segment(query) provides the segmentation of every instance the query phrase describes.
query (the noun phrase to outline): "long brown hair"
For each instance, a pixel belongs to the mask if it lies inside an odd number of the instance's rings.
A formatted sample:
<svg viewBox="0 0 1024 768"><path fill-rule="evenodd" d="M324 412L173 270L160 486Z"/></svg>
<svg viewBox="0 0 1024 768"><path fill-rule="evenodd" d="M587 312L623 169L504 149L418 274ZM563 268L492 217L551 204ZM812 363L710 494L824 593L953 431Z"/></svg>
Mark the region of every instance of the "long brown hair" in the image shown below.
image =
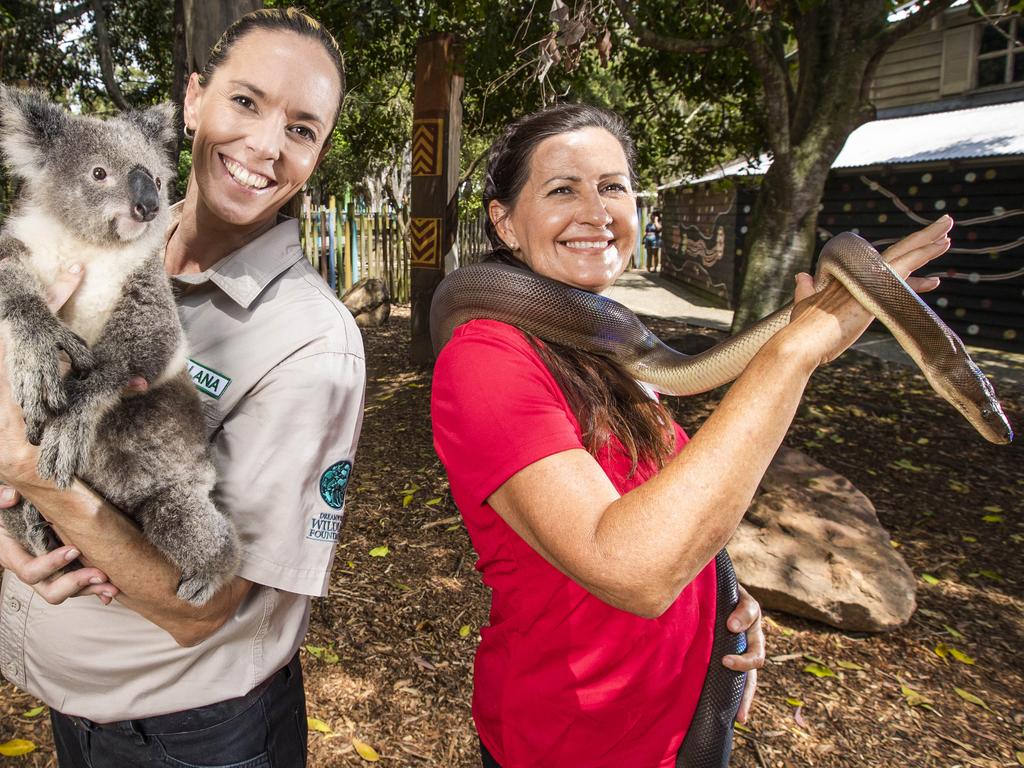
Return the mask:
<svg viewBox="0 0 1024 768"><path fill-rule="evenodd" d="M606 447L612 435L617 437L631 458L631 476L640 461L652 462L660 468L675 454L675 434L671 418L662 403L648 394L622 367L610 359L526 335L560 387L580 425L585 449L594 456ZM499 202L507 212L512 209L529 176L532 157L538 145L547 138L591 127L604 128L618 140L624 151L631 176L635 177L635 148L623 121L613 113L593 106L567 104L549 108L524 117L511 124L491 147L483 195L484 210L489 211L491 200ZM494 221L487 217L485 230L493 249L486 259L530 270L499 237Z"/></svg>

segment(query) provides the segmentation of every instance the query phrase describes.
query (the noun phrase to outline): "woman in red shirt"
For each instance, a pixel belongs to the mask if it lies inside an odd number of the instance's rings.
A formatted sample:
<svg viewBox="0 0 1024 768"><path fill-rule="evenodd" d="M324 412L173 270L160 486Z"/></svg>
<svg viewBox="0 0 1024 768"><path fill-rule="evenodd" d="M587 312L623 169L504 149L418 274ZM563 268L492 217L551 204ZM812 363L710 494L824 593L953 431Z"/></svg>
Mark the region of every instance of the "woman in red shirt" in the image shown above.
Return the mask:
<svg viewBox="0 0 1024 768"><path fill-rule="evenodd" d="M735 631L746 631L750 647L744 655L710 660L715 608L714 557L734 532L792 419L809 376L817 366L834 358L862 333L871 316L837 283L815 295L810 275L798 276L793 321L763 347L690 442L656 397L609 360L538 340L503 322L476 320L459 327L436 361L431 401L435 446L448 471L453 496L466 521L493 604L475 662L473 709L485 766L603 768L674 766L711 662L751 673L737 719L745 720L765 651L758 605L744 593L728 624ZM596 108L566 104L527 117L511 125L491 149L484 198L493 257L585 291L601 292L613 284L629 263L637 238L632 142L618 117ZM945 218L888 249L886 258L904 276L946 251L951 220ZM917 291L935 288L937 280L910 280Z"/></svg>

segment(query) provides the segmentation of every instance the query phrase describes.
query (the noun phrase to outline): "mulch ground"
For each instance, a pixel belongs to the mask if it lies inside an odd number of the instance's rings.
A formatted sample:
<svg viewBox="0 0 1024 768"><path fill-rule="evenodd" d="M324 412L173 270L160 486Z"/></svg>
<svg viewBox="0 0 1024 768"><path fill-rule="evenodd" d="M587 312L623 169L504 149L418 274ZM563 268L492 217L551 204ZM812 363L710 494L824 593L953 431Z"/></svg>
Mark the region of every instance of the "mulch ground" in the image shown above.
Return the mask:
<svg viewBox="0 0 1024 768"><path fill-rule="evenodd" d="M749 728L737 733L733 765L746 768L813 766L1024 766L1024 562L1020 556L1024 533L1024 449L986 444L916 373L852 352L814 376L787 443L849 478L877 507L879 518L919 579L918 611L905 628L882 635L851 634L776 612L766 618L769 652ZM310 732L311 767L365 765L356 747L365 742L379 754L379 763L397 766L479 766L477 744L470 717L471 672L478 631L487 618L488 595L474 569L475 556L449 494L445 476L432 448L429 424L429 372L408 364L408 311L398 307L389 326L365 333L370 376L365 423L328 599L315 601L304 661L310 714L328 732ZM54 766L46 715L24 716L38 703L0 682L0 741L23 737L39 747L24 758L0 758L0 765ZM678 421L693 432L713 409L723 393L671 401ZM1002 386L999 394L1013 424L1024 428L1024 390ZM651 319L650 323L663 338L695 330ZM803 670L814 660L834 673L821 678Z"/></svg>

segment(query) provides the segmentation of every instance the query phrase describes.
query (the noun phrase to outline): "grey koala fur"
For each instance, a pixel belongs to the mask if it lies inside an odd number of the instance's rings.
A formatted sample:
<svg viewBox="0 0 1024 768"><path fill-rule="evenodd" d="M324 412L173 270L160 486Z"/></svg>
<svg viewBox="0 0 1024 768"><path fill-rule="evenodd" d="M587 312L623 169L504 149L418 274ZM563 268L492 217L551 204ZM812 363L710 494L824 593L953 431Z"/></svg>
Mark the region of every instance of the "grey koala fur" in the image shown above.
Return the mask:
<svg viewBox="0 0 1024 768"><path fill-rule="evenodd" d="M164 147L173 137L174 108L170 103L106 120L69 114L36 92L0 87L0 147L12 172L22 180L21 197L0 233L0 329L4 334L12 394L22 408L29 442L40 446L39 475L67 488L76 475L138 523L147 539L183 573L176 594L192 604L202 605L238 570L239 545L233 524L210 500L215 480L198 396L186 369L186 343L162 257L169 216L166 188L173 176ZM37 555L61 545L50 526L27 500L0 516L4 527ZM56 316L45 303L46 290L71 263L84 265L84 280ZM145 393L125 397L123 392L133 374L144 377L150 385ZM61 377L60 351L71 359L71 374Z"/></svg>

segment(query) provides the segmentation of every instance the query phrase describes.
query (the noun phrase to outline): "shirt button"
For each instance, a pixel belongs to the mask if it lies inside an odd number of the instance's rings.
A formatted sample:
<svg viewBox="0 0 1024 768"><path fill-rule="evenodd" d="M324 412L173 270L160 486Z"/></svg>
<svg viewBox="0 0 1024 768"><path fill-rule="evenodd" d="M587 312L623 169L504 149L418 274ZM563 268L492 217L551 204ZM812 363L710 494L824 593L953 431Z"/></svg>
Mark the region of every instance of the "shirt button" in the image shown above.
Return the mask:
<svg viewBox="0 0 1024 768"><path fill-rule="evenodd" d="M21 604L19 600L15 597L11 597L8 602L8 606L11 612L15 613L19 612L21 608Z"/></svg>

